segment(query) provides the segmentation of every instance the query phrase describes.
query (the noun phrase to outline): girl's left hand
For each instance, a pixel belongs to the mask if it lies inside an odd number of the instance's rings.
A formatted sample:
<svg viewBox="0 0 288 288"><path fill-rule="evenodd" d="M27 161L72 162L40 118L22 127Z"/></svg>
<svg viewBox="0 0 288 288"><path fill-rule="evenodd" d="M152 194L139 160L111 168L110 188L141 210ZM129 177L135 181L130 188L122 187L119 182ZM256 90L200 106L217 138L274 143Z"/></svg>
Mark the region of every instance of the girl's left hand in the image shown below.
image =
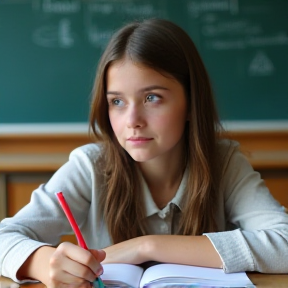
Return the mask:
<svg viewBox="0 0 288 288"><path fill-rule="evenodd" d="M151 247L149 240L149 236L143 236L135 238L113 245L103 249L106 253L106 259L101 263L121 263L136 264L140 264L144 262L152 260L153 259L149 259L148 252Z"/></svg>

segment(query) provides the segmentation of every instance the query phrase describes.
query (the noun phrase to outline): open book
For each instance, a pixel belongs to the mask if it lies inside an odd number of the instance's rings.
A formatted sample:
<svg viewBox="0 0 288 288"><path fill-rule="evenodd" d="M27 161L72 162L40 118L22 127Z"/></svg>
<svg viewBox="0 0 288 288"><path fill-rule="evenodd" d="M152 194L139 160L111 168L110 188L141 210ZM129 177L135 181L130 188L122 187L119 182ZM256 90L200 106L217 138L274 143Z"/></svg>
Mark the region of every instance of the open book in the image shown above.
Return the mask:
<svg viewBox="0 0 288 288"><path fill-rule="evenodd" d="M222 269L217 269L175 264L159 264L152 266L145 270L139 266L127 264L119 264L103 264L104 273L101 277L106 287L113 288L123 288L128 287L139 288L148 288L187 287L239 287L246 287L248 288L255 287L253 284L244 272L225 274Z"/></svg>

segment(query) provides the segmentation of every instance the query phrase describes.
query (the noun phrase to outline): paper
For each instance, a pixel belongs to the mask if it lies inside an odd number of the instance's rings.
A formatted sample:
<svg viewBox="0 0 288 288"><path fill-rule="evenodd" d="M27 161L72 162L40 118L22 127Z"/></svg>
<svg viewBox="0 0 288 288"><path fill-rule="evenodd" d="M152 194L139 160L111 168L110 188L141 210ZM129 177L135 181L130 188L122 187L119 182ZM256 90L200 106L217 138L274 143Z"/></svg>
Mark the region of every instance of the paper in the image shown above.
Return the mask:
<svg viewBox="0 0 288 288"><path fill-rule="evenodd" d="M160 264L147 269L143 275L140 283L140 287L154 288L155 287L216 287L255 287L252 283L248 277L245 272L227 274L221 269L217 269L200 267L184 265L170 264Z"/></svg>
<svg viewBox="0 0 288 288"><path fill-rule="evenodd" d="M101 277L104 283L107 288L175 288L201 287L210 288L214 287L221 288L233 287L236 288L250 288L255 287L248 277L245 272L227 274L221 269L217 269L175 264L158 264L150 267L144 271L144 269L136 265L124 264L119 263L117 264L103 264L104 273Z"/></svg>

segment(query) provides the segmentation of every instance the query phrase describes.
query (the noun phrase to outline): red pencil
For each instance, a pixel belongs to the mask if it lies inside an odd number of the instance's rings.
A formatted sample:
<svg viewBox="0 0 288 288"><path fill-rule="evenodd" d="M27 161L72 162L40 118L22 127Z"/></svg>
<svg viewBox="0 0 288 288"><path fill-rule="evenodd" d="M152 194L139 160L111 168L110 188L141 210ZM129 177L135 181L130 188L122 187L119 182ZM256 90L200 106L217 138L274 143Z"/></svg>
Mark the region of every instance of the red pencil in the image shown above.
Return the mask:
<svg viewBox="0 0 288 288"><path fill-rule="evenodd" d="M79 246L86 250L88 250L88 248L80 230L71 211L69 206L64 197L64 196L62 192L57 192L56 195L61 206L76 236ZM95 288L96 286L100 288L105 287L100 277L97 277L93 284Z"/></svg>
<svg viewBox="0 0 288 288"><path fill-rule="evenodd" d="M88 250L88 248L80 230L70 209L70 208L67 203L62 192L57 192L56 195L59 201L60 205L61 205L66 216L76 236L79 246L85 249L86 250Z"/></svg>

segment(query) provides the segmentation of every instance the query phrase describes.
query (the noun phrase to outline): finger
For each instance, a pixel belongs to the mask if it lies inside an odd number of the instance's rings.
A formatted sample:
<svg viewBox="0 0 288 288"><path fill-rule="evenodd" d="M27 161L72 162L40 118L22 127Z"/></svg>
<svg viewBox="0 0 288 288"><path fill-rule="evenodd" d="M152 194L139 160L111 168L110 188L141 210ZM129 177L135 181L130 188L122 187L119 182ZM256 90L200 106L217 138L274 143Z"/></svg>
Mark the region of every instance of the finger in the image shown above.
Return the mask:
<svg viewBox="0 0 288 288"><path fill-rule="evenodd" d="M86 250L76 245L66 242L68 243L63 243L59 245L57 249L60 254L64 255L68 258L75 262L73 266L71 266L71 270L73 268L74 273L72 274L76 273L77 269L79 269L79 270L77 275L89 281L93 281L95 278L95 276L98 276L101 272L102 274L103 269L100 263L99 262L89 250ZM82 270L78 264L82 264L83 265ZM92 280L91 279L91 277L94 277ZM66 266L61 266L64 267ZM89 268L87 269L84 268Z"/></svg>
<svg viewBox="0 0 288 288"><path fill-rule="evenodd" d="M49 275L50 279L54 282L59 281L63 283L82 283L83 281L87 281L92 282L95 278L96 277L94 273L86 266L65 257L64 256L62 260L61 258L61 264L57 263L58 259L51 259L50 264L51 270L50 268Z"/></svg>
<svg viewBox="0 0 288 288"><path fill-rule="evenodd" d="M50 273L50 282L48 286L46 287L53 288L67 288L78 287L76 288L84 287L88 287L90 288L91 286L90 282L88 281L70 274L64 271L61 271L61 273L58 273L54 275Z"/></svg>
<svg viewBox="0 0 288 288"><path fill-rule="evenodd" d="M91 259L97 263L95 264L101 265L95 259L93 255L88 251L82 249L74 245L66 245L59 246L55 252L50 259L50 272L51 276L50 276L53 280L57 280L61 279L61 283L64 278L66 283L70 281L66 280L67 274L64 274L64 271L72 276L86 280L91 282L95 279L96 273L88 266L84 263L79 262L77 252L79 248L79 254L86 252L83 257L84 259L87 252ZM75 246L77 249L74 249ZM75 255L76 252L76 257Z"/></svg>
<svg viewBox="0 0 288 288"><path fill-rule="evenodd" d="M90 251L96 259L97 261L102 262L105 258L106 256L106 252L103 250L99 250L91 249Z"/></svg>
<svg viewBox="0 0 288 288"><path fill-rule="evenodd" d="M64 271L70 274L72 279L72 277L75 277L80 280L78 281L81 282L84 280L89 282L93 282L97 276L97 274L93 272L90 268L84 265L74 261L70 261L69 264L69 268L68 265L63 267L65 267L64 269Z"/></svg>
<svg viewBox="0 0 288 288"><path fill-rule="evenodd" d="M91 249L90 251L97 260L98 262L102 262L105 258L106 256L106 252L102 250L97 250ZM97 277L102 275L104 271L102 265L101 265L100 269L98 265L98 268L94 266L93 266L92 270L95 271L96 271L96 275ZM98 270L95 270L96 269Z"/></svg>

